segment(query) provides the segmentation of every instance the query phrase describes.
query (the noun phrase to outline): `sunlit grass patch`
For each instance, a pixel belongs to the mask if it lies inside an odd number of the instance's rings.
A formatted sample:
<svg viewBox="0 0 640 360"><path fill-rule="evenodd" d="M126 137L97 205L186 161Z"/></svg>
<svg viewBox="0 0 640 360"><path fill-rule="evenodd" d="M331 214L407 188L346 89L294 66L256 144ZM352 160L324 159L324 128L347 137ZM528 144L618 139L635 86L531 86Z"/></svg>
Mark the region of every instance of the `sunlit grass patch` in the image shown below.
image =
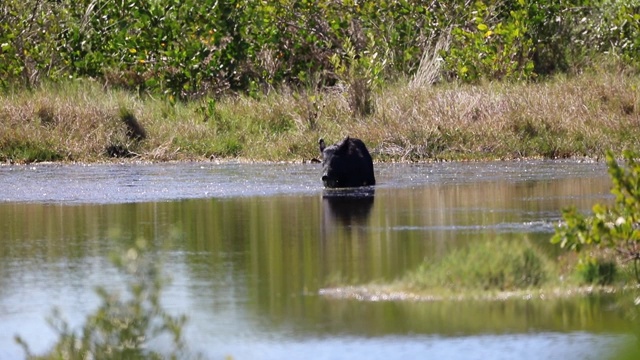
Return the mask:
<svg viewBox="0 0 640 360"><path fill-rule="evenodd" d="M31 144L30 148L40 149L40 156L33 158L30 153L13 152L6 160L18 163L38 161L63 160L70 161L95 161L105 156L107 147L121 132L124 139L126 130L119 122L118 111L122 104L127 104L129 95L123 92L104 93L97 85L87 81L45 85L32 91L23 91L0 96L0 107L4 115L0 125L0 151L5 152L19 139L22 144ZM45 154L58 153L53 159Z"/></svg>

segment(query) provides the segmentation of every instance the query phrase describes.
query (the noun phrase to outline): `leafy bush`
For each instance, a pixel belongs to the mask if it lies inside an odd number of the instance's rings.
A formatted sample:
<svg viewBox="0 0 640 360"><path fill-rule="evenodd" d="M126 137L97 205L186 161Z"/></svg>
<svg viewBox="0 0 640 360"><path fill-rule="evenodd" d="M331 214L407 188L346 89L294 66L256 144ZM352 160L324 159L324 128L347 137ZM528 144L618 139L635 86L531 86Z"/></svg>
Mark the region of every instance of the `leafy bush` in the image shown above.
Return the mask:
<svg viewBox="0 0 640 360"><path fill-rule="evenodd" d="M561 247L579 252L585 248L594 246L614 249L618 254L620 259L625 262L633 262L636 278L640 283L640 274L637 269L640 261L640 164L635 153L631 151L623 152L625 168L618 164L613 154L609 151L606 155L606 160L613 185L611 192L615 197L615 202L613 206L606 206L598 203L592 207L593 215L587 216L577 211L574 207L563 210L564 223L558 226L551 241Z"/></svg>
<svg viewBox="0 0 640 360"><path fill-rule="evenodd" d="M87 317L85 324L78 334L73 330L57 311L49 322L58 333L58 341L48 353L42 356L33 356L27 343L19 337L15 340L23 347L27 358L32 359L159 359L167 357L145 348L150 338L169 335L173 342L173 349L168 358L177 359L186 354L182 338L182 329L186 321L184 316L171 316L160 306L160 294L164 281L161 275L159 263L150 257L144 241L138 240L136 245L121 255L114 255L112 261L119 271L129 278L127 282L127 298L120 297L117 293L113 293L102 287L98 287L96 291L102 302L99 308Z"/></svg>
<svg viewBox="0 0 640 360"><path fill-rule="evenodd" d="M0 6L0 88L18 84L29 88L36 84L42 79L58 79L64 71L57 37L64 29L64 24L67 18L65 10L52 1L34 0L4 0Z"/></svg>
<svg viewBox="0 0 640 360"><path fill-rule="evenodd" d="M620 56L628 62L638 65L640 61L640 3L633 0L604 0L597 2L593 4L598 6L599 11L592 11L593 15L586 20L585 29L585 35L589 36L590 40L587 40L586 45L595 47L598 50L604 52L610 52Z"/></svg>
<svg viewBox="0 0 640 360"><path fill-rule="evenodd" d="M217 0L152 1L64 0L7 0L0 3L0 87L32 86L43 80L58 80L70 77L88 77L101 80L104 84L143 92L162 93L172 100L197 98L232 91L240 91L255 95L285 84L290 86L327 87L342 81L349 89L353 111L366 115L372 108L367 94L380 82L416 74L424 53L431 51L439 39L452 38L449 47L440 50L443 66L450 78L472 81L480 79L531 79L537 75L567 70L573 65L586 62L595 53L613 52L637 64L640 42L640 8L633 0L582 0L506 1L502 0L430 2L416 0L388 1L279 0L270 2Z"/></svg>
<svg viewBox="0 0 640 360"><path fill-rule="evenodd" d="M10 0L0 5L0 18L3 30L0 34L0 57L4 60L0 66L4 87L12 79L18 78L33 66L48 67L73 77L84 76L101 79L110 86L119 86L140 91L162 92L175 99L186 99L228 90L257 91L283 82L291 84L312 84L315 77L318 84L331 85L337 79L330 61L332 54L346 59L347 44L352 43L358 56L366 54L389 54L396 69L412 69L419 60L426 9L420 1L386 2L368 1L361 4L323 0L319 2L282 0L276 2L192 0L178 2L167 0L155 1L127 0L115 2L103 0L59 1L34 0L18 1ZM30 84L38 80L30 79Z"/></svg>
<svg viewBox="0 0 640 360"><path fill-rule="evenodd" d="M453 41L450 48L444 58L447 69L457 77L465 81L475 81L481 78L496 79L530 79L533 75L533 62L530 55L533 43L532 39L527 36L527 12L524 6L524 1L517 2L513 9L500 10L505 5L501 2L496 2L491 6L487 6L483 1L476 1L474 10L469 13L470 19L466 25L452 29Z"/></svg>

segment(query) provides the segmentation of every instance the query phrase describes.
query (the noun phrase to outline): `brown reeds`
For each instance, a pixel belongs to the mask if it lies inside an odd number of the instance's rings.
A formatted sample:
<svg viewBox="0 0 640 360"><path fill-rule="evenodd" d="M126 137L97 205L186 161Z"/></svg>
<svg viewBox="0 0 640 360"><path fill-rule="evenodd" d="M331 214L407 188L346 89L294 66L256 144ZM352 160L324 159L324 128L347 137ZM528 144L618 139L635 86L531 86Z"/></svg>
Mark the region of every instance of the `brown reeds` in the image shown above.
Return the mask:
<svg viewBox="0 0 640 360"><path fill-rule="evenodd" d="M35 90L0 94L0 161L22 162L56 160L91 162L108 160L107 147L117 143L132 151L138 159L154 161L221 158L242 158L260 161L285 161L317 158L316 139L323 137L331 143L349 135L363 139L377 161L482 160L535 157L554 158L577 157L601 157L607 148L616 151L640 146L640 75L621 66L610 66L573 76L560 76L535 83L434 84L404 80L385 86L371 94L375 110L368 116L353 117L348 92L339 89L318 91L278 90L258 98L240 96L180 103L137 95L119 90L105 90L93 82L84 81L45 86ZM49 157L29 153L35 150L51 152Z"/></svg>

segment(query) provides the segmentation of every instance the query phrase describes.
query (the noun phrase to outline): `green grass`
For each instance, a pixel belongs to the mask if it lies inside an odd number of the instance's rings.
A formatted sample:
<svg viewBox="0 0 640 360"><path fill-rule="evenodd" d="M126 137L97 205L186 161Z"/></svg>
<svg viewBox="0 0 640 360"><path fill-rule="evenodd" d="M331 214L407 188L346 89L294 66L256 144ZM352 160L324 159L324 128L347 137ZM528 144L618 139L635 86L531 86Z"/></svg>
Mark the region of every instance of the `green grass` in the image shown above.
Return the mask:
<svg viewBox="0 0 640 360"><path fill-rule="evenodd" d="M633 265L613 260L611 254L598 249L592 249L591 255L597 258L586 260L571 252L562 252L556 258L546 249L523 236L515 238L497 238L479 239L461 247L453 249L442 257L432 260L427 259L418 267L408 271L401 277L390 282L375 282L357 285L349 284L340 279L332 279L331 286L322 290L321 294L331 297L346 298L354 298L362 300L408 300L417 301L464 300L480 299L485 300L498 300L512 298L547 298L564 297L614 291L624 293L629 290L634 293Z"/></svg>
<svg viewBox="0 0 640 360"><path fill-rule="evenodd" d="M64 156L56 151L54 147L46 143L39 142L32 140L10 139L6 139L0 146L0 159L21 159L22 162L53 161L63 160Z"/></svg>
<svg viewBox="0 0 640 360"><path fill-rule="evenodd" d="M22 163L42 161L74 161L83 162L110 161L106 149L113 144L123 146L136 155L134 159L151 161L225 159L236 158L258 161L301 161L319 156L316 141L321 136L331 143L347 135L363 138L376 161L489 160L499 159L532 158L602 157L605 150L619 151L626 148L637 148L640 135L640 75L621 66L610 65L572 76L561 75L538 83L489 82L478 85L464 85L451 83L419 87L409 86L410 78L383 86L372 94L375 112L365 117L354 117L349 105L348 94L338 91L282 90L259 96L231 96L218 99L208 98L182 103L115 89L106 89L87 79L45 85L33 90L17 90L0 94L0 161ZM146 136L133 139L123 114L136 120L146 132Z"/></svg>
<svg viewBox="0 0 640 360"><path fill-rule="evenodd" d="M500 300L512 298L538 298L543 299L602 293L638 294L633 264L618 259L610 249L591 248L582 257L571 251L550 252L548 248L529 240L525 235L514 238L482 238L451 250L443 256L435 259L427 259L417 268L409 270L396 280L385 282L376 281L357 285L338 277L328 281L331 285L320 291L322 295L341 298L353 298L361 300L400 300L423 301L462 300Z"/></svg>
<svg viewBox="0 0 640 360"><path fill-rule="evenodd" d="M448 292L454 293L466 291L510 291L541 287L551 283L558 273L551 259L527 239L503 239L497 238L474 242L452 251L445 256L432 262L425 262L417 269L406 274L398 283L409 290L421 292L425 291Z"/></svg>

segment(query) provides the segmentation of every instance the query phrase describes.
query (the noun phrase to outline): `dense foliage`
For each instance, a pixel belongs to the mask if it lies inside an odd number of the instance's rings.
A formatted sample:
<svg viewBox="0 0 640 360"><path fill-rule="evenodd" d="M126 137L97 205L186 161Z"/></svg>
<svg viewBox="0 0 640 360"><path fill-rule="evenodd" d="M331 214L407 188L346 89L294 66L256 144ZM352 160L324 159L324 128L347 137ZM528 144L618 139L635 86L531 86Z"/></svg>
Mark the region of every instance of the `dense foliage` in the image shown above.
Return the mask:
<svg viewBox="0 0 640 360"><path fill-rule="evenodd" d="M627 150L624 154L625 167L618 164L612 153L608 152L606 158L613 184L612 193L615 197L615 202L613 206L606 206L599 204L593 205L593 214L589 216L584 215L574 208L564 209L563 214L564 223L558 227L552 241L561 246L578 252L591 246L596 246L615 250L623 262L633 262L636 279L640 282L640 275L638 267L640 260L640 163L637 154ZM602 283L611 281L602 281L613 274L611 262L603 261L588 256L582 260L581 265L587 276L587 280L597 280Z"/></svg>
<svg viewBox="0 0 640 360"><path fill-rule="evenodd" d="M174 99L189 99L233 90L257 94L283 84L316 88L342 84L352 91L362 93L355 110L361 113L370 112L366 94L378 84L398 77L414 76L425 62L438 62L439 74L434 79L458 79L472 82L482 79L528 79L558 71L569 71L589 62L595 53L613 52L632 62L637 62L640 49L640 5L634 0L546 0L542 1L466 0L432 1L410 0L322 0L318 1L298 0L259 1L242 0L4 0L0 6L0 87L32 86L43 80L83 77L98 79L106 85L165 94Z"/></svg>

